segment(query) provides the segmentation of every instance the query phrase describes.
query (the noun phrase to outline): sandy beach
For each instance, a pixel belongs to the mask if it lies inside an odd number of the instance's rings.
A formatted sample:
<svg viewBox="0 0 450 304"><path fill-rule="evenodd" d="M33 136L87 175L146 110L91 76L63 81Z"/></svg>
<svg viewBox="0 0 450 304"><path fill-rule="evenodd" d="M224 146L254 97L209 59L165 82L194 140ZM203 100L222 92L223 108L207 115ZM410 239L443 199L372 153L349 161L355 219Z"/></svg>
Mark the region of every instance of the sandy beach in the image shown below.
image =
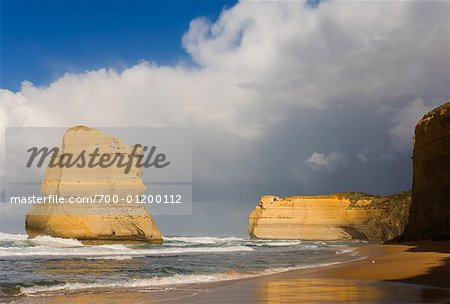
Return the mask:
<svg viewBox="0 0 450 304"><path fill-rule="evenodd" d="M194 284L158 291L146 290L142 291L116 290L88 293L79 293L66 295L29 298L19 300L20 303L177 303L295 303L303 302L314 303L362 303L366 302L375 303L447 303L450 299L450 242L424 242L382 245L368 245L357 247L358 255L365 258L360 260L337 265L312 269L290 271L278 274L206 284Z"/></svg>

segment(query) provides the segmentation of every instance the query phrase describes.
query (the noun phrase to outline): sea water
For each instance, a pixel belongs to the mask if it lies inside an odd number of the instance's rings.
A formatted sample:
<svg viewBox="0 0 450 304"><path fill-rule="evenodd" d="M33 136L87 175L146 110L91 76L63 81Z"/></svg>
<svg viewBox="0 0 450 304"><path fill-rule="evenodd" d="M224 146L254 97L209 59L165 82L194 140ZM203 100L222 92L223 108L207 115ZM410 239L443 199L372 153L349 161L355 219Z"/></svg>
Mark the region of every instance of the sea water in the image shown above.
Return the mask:
<svg viewBox="0 0 450 304"><path fill-rule="evenodd" d="M79 292L90 292L98 290L116 290L123 288L139 291L173 288L181 288L186 284L229 280L270 274L297 269L304 269L327 266L361 258L357 256L352 248L361 243L311 242L291 240L255 240L238 237L222 237L166 236L162 245L139 244L129 245L84 245L76 240L42 236L28 240L27 235L0 233L0 297L9 300L27 296L32 297Z"/></svg>

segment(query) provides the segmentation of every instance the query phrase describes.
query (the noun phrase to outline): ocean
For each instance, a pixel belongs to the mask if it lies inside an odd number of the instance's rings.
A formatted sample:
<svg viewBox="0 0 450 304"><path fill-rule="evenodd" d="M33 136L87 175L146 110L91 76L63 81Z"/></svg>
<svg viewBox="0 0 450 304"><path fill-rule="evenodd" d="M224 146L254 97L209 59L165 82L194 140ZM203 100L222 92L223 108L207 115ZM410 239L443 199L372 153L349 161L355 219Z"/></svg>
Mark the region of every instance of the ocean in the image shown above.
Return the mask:
<svg viewBox="0 0 450 304"><path fill-rule="evenodd" d="M238 237L221 237L165 236L163 245L142 244L138 245L84 245L76 240L43 236L28 240L27 235L0 233L0 298L6 302L23 297L34 297L81 292L91 292L97 290L117 290L121 288L138 291L161 290L168 288L182 289L186 284L213 282L272 274L297 269L305 269L343 263L351 260L360 259L352 248L364 243L322 242L306 242L291 240L255 240Z"/></svg>

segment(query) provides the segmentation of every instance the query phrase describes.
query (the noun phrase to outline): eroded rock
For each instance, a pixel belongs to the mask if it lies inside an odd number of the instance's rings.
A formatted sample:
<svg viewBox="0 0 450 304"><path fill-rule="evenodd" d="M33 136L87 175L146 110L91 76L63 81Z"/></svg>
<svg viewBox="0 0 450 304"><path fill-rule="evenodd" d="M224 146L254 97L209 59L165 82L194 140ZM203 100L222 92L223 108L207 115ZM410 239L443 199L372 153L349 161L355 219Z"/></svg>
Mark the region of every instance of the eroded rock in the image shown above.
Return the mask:
<svg viewBox="0 0 450 304"><path fill-rule="evenodd" d="M407 221L408 211L411 200L411 192L406 192L391 196L376 196L359 193L341 193L328 195L310 196L293 196L282 198L274 196L262 196L259 205L250 213L248 231L250 236L254 238L267 239L290 239L327 241L356 239L360 240L379 241L389 240L401 234Z"/></svg>
<svg viewBox="0 0 450 304"><path fill-rule="evenodd" d="M66 199L73 197L93 198L96 194L104 195L118 199L116 203L107 203L104 199L101 203L99 196L94 203L84 204L69 203L57 204L45 204L33 205L26 215L26 230L29 236L49 235L54 237L73 238L80 240L86 243L113 243L124 242L128 243L139 242L162 243L161 235L150 214L142 204L128 203L126 197L141 194L146 190L141 178L143 167L133 166L129 172L125 173L123 168L111 166L105 168L84 166L80 168L75 166L69 168L57 166L47 168L42 183L42 193L46 196L60 196ZM82 150L89 154L97 149L100 154L109 154L113 157L118 154L126 157L132 152L132 148L122 142L119 138L107 136L98 130L82 126L69 128L64 136L60 154L69 153L77 156Z"/></svg>

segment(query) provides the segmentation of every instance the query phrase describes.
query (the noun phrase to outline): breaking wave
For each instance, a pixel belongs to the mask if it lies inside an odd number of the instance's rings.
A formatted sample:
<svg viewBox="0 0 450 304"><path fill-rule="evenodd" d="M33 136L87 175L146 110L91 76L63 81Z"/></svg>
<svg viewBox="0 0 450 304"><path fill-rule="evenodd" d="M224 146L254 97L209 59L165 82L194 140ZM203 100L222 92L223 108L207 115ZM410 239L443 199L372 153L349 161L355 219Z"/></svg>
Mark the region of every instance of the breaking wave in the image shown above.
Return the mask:
<svg viewBox="0 0 450 304"><path fill-rule="evenodd" d="M169 286L222 281L278 273L286 271L326 266L357 259L351 245L322 242L304 242L297 240L257 240L248 238L207 236L203 237L175 236L164 237L164 245L135 244L83 245L79 240L44 236L29 239L26 234L16 234L0 233L0 262L3 278L0 278L0 294L15 296L21 295L38 296L53 294L61 294L105 289L106 290L121 288L158 289L173 288Z"/></svg>
<svg viewBox="0 0 450 304"><path fill-rule="evenodd" d="M0 233L0 257L28 257L51 256L55 257L62 256L102 256L106 259L125 259L118 256L131 256L162 255L192 253L220 253L244 251L253 251L255 247L286 247L299 246L299 250L307 250L316 249L318 245L302 245L302 242L297 240L253 240L236 237L164 237L164 246L146 245L124 245L120 244L102 245L83 245L80 241L73 239L69 239L47 236L40 236L28 240L28 236L23 234L14 234Z"/></svg>
<svg viewBox="0 0 450 304"><path fill-rule="evenodd" d="M99 283L68 283L51 286L20 287L20 292L25 295L30 296L41 296L56 293L71 293L92 290L117 289L137 288L138 289L159 289L162 287L168 287L176 285L185 285L199 283L205 283L225 281L280 273L295 270L307 269L330 266L348 262L349 261L342 261L338 262L333 262L311 265L305 265L288 267L270 268L263 271L250 273L240 273L236 271L230 271L222 273L202 274L178 274L167 277L157 277L146 279L137 279L125 282L123 281ZM364 257L358 259L364 259Z"/></svg>

